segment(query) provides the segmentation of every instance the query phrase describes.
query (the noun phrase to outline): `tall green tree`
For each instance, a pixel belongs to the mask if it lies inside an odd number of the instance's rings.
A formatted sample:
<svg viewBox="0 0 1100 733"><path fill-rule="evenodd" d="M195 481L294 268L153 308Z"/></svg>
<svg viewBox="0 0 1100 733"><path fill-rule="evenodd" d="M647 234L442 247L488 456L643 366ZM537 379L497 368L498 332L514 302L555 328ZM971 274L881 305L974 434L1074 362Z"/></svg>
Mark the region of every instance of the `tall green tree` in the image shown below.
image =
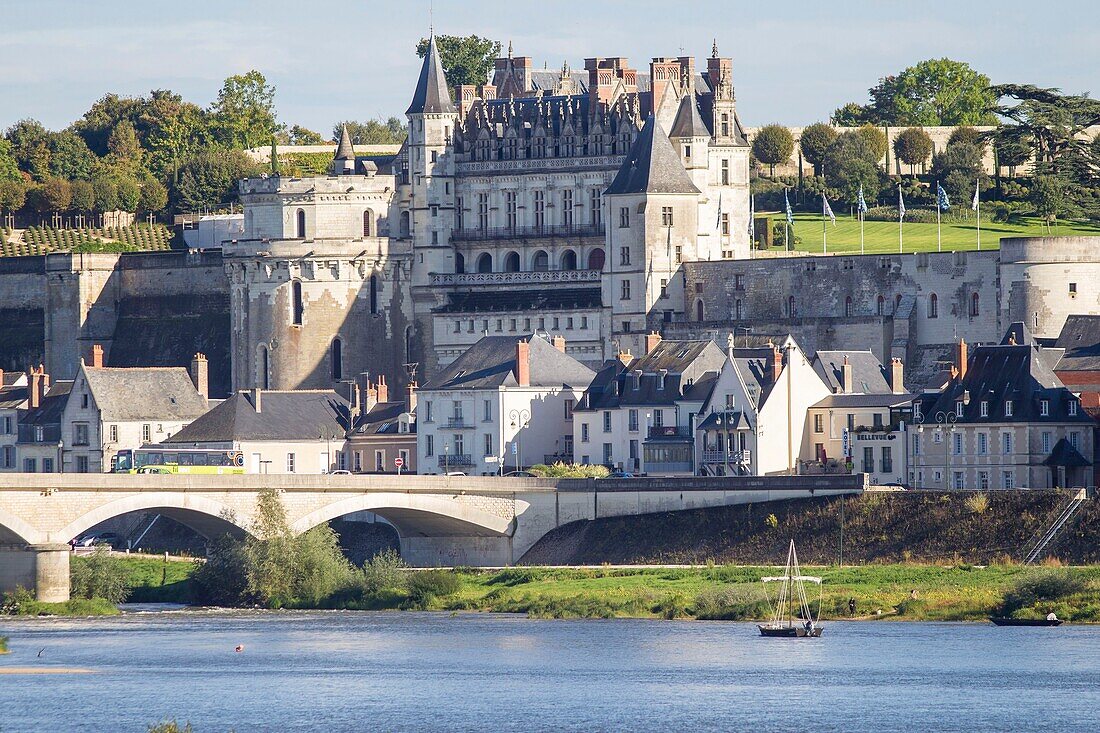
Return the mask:
<svg viewBox="0 0 1100 733"><path fill-rule="evenodd" d="M118 210L119 206L118 187L115 181L105 176L95 178L92 182L95 198L95 210L101 213Z"/></svg>
<svg viewBox="0 0 1100 733"><path fill-rule="evenodd" d="M49 167L50 175L71 180L89 180L99 164L99 159L88 147L83 138L70 129L55 133L50 133L47 139L50 154Z"/></svg>
<svg viewBox="0 0 1100 733"><path fill-rule="evenodd" d="M72 199L72 190L69 182L59 178L48 178L41 183L28 190L27 197L27 205L42 215L69 210Z"/></svg>
<svg viewBox="0 0 1100 733"><path fill-rule="evenodd" d="M235 200L237 182L242 178L261 175L264 171L263 167L241 151L211 148L196 152L182 165L177 182L169 191L169 199L173 208L180 211L199 211L219 208Z"/></svg>
<svg viewBox="0 0 1100 733"><path fill-rule="evenodd" d="M951 199L957 203L969 201L974 189L976 180L982 185L986 178L983 168L981 150L975 145L965 142L957 142L952 145L948 145L943 151L934 155L931 172L948 193Z"/></svg>
<svg viewBox="0 0 1100 733"><path fill-rule="evenodd" d="M884 158L888 150L888 141L884 132L877 127L868 123L860 126L856 132L866 141L869 150L874 154L876 163Z"/></svg>
<svg viewBox="0 0 1100 733"><path fill-rule="evenodd" d="M226 79L211 109L215 139L228 147L247 149L267 144L275 133L277 126L274 101L275 87L267 83L266 77L256 69L243 74L231 76Z"/></svg>
<svg viewBox="0 0 1100 733"><path fill-rule="evenodd" d="M849 116L876 124L915 126L987 125L996 124L996 118L989 111L996 98L990 90L990 79L972 69L967 63L944 58L926 60L907 68L898 74L883 77L876 86L869 89L870 103L862 107L841 107Z"/></svg>
<svg viewBox="0 0 1100 733"><path fill-rule="evenodd" d="M49 131L36 120L25 119L18 122L6 131L5 136L11 145L11 151L21 170L27 173L36 181L44 181L50 174L50 166Z"/></svg>
<svg viewBox="0 0 1100 733"><path fill-rule="evenodd" d="M799 142L799 146L802 152L804 159L814 167L814 176L822 175L821 165L829 147L836 139L838 133L831 125L820 122L809 125L803 129Z"/></svg>
<svg viewBox="0 0 1100 733"><path fill-rule="evenodd" d="M13 181L22 180L18 163L12 152L12 146L9 140L4 137L0 137L0 181Z"/></svg>
<svg viewBox="0 0 1100 733"><path fill-rule="evenodd" d="M143 107L137 127L142 145L146 151L147 167L157 177L174 181L183 162L190 154L210 143L211 133L209 115L197 105L185 101L178 95L166 90L155 90Z"/></svg>
<svg viewBox="0 0 1100 733"><path fill-rule="evenodd" d="M769 177L774 178L774 170L776 165L789 161L794 147L794 140L789 130L785 127L778 124L770 124L760 129L753 138L751 151L758 161L771 167Z"/></svg>
<svg viewBox="0 0 1100 733"><path fill-rule="evenodd" d="M139 204L140 210L149 213L154 213L162 211L168 205L168 192L165 186L158 181L153 179L148 179L141 184Z"/></svg>
<svg viewBox="0 0 1100 733"><path fill-rule="evenodd" d="M26 200L26 186L21 179L16 180L0 180L0 212L13 213L23 208Z"/></svg>
<svg viewBox="0 0 1100 733"><path fill-rule="evenodd" d="M910 166L910 171L913 175L915 166L922 165L927 161L933 150L933 142L930 136L922 129L918 127L911 127L904 130L895 138L893 146L895 155L898 161Z"/></svg>
<svg viewBox="0 0 1100 733"><path fill-rule="evenodd" d="M125 97L112 93L106 95L93 104L83 117L72 125L72 129L82 137L90 149L99 157L106 157L109 152L108 146L111 134L121 121L128 120L134 125L142 113L143 101L139 98Z"/></svg>
<svg viewBox="0 0 1100 733"><path fill-rule="evenodd" d="M382 144L399 144L403 142L406 136L405 124L399 118L391 117L386 120L378 119L371 119L364 121L349 120L337 123L333 129L333 140L339 140L342 127L346 125L353 144L363 145Z"/></svg>
<svg viewBox="0 0 1100 733"><path fill-rule="evenodd" d="M112 131L108 144L108 160L112 169L119 175L130 177L136 176L141 172L143 167L144 151L138 140L134 125L128 120L123 120Z"/></svg>
<svg viewBox="0 0 1100 733"><path fill-rule="evenodd" d="M824 162L825 180L829 186L839 190L844 200L851 203L857 200L860 186L863 186L865 198L870 199L876 196L880 188L881 174L877 152L873 147L867 136L857 131L850 131L840 134L828 150Z"/></svg>
<svg viewBox="0 0 1100 733"><path fill-rule="evenodd" d="M73 211L84 213L92 212L95 208L95 188L91 181L85 180L74 180L71 185L72 194L71 207Z"/></svg>
<svg viewBox="0 0 1100 733"><path fill-rule="evenodd" d="M325 143L326 141L321 134L310 129L298 125L294 125L285 133L280 137L284 137L277 142L293 145L320 145Z"/></svg>
<svg viewBox="0 0 1100 733"><path fill-rule="evenodd" d="M462 36L439 35L435 38L446 79L451 88L468 84L478 85L486 83L502 48L500 42L480 37L476 35ZM429 42L426 38L418 42L416 50L421 59L426 55Z"/></svg>

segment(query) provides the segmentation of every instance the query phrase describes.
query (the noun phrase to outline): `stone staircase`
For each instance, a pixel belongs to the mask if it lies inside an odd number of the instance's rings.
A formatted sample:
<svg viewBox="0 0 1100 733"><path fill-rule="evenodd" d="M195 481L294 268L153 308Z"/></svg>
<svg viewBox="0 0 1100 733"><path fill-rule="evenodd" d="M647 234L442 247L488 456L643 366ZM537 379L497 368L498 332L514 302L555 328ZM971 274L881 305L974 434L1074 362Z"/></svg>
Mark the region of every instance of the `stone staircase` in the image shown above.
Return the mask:
<svg viewBox="0 0 1100 733"><path fill-rule="evenodd" d="M1022 552L1025 565L1031 565L1041 560L1047 550L1066 526L1070 524L1075 515L1088 498L1087 489L1080 489L1065 502L1054 521L1033 538L1024 548Z"/></svg>

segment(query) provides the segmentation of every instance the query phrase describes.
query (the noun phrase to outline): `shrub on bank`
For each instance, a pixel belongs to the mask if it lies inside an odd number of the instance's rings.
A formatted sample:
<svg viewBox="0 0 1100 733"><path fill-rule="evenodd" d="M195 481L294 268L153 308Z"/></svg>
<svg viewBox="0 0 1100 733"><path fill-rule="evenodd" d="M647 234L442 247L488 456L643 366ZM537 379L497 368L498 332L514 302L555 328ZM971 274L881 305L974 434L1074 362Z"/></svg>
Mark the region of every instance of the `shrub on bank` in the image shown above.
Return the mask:
<svg viewBox="0 0 1100 733"><path fill-rule="evenodd" d="M1039 569L1028 572L1019 578L1004 596L1000 609L1000 615L1009 616L1029 612L1042 615L1049 612L1056 603L1070 596L1083 592L1086 588L1085 582L1072 571L1049 569Z"/></svg>
<svg viewBox="0 0 1100 733"><path fill-rule="evenodd" d="M462 583L458 576L454 572L443 570L428 570L408 573L408 598L415 606L423 608L438 598L445 598L453 595L461 589Z"/></svg>
<svg viewBox="0 0 1100 733"><path fill-rule="evenodd" d="M734 585L724 587L708 588L699 593L696 597L693 610L696 618L703 620L732 620L737 621L766 619L771 615L772 609L761 588L748 585Z"/></svg>
<svg viewBox="0 0 1100 733"><path fill-rule="evenodd" d="M97 545L91 554L82 557L78 556L71 558L71 599L100 599L116 604L124 602L129 595L130 589L128 573L122 562L110 554L110 548L105 545Z"/></svg>

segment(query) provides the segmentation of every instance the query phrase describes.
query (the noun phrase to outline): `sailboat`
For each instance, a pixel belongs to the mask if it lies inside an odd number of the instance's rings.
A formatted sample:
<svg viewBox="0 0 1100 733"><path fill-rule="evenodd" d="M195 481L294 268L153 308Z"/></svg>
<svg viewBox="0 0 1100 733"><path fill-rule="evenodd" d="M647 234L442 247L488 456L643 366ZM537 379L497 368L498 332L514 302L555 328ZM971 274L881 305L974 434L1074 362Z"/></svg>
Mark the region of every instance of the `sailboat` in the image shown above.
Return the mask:
<svg viewBox="0 0 1100 733"><path fill-rule="evenodd" d="M784 575L761 578L767 595L767 583L779 583L779 590L772 618L769 623L758 625L761 635L767 637L794 638L813 638L820 637L823 629L813 617L806 595L805 582L815 583L821 588L822 578L813 576L804 576L800 572L794 540L790 544ZM818 609L821 606L819 589ZM796 604L798 613L796 618Z"/></svg>

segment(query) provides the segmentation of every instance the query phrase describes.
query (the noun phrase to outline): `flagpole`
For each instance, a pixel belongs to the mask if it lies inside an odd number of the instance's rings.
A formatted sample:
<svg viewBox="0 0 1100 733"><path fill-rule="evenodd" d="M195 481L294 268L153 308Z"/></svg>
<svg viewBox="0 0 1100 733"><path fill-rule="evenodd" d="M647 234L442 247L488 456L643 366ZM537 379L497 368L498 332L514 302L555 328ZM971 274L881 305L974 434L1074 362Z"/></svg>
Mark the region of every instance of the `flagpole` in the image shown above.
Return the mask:
<svg viewBox="0 0 1100 733"><path fill-rule="evenodd" d="M938 191L937 192L936 208L937 212L937 228L938 252L942 252L941 218L941 209Z"/></svg>
<svg viewBox="0 0 1100 733"><path fill-rule="evenodd" d="M827 254L827 224L825 210L825 199L823 193L823 208L822 212L823 232L823 254Z"/></svg>
<svg viewBox="0 0 1100 733"><path fill-rule="evenodd" d="M859 215L861 234L861 254L865 254L864 241L864 214L860 210Z"/></svg>
<svg viewBox="0 0 1100 733"><path fill-rule="evenodd" d="M975 200L976 221L977 229L977 248L979 252L981 250L980 227L980 201L978 181L976 179Z"/></svg>

